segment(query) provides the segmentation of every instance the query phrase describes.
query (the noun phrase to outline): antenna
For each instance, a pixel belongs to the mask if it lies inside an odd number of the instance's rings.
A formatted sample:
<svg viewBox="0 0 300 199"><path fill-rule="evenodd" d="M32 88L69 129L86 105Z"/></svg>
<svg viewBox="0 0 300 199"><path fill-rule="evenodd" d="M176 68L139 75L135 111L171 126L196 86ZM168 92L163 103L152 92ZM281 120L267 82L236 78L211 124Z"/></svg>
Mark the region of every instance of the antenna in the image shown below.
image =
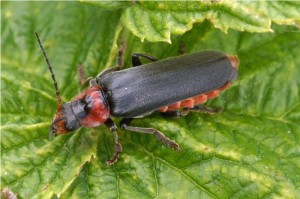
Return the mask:
<svg viewBox="0 0 300 199"><path fill-rule="evenodd" d="M48 66L50 72L54 83L54 85L56 92L57 100L58 102L57 111L60 111L62 106L62 101L60 95L60 94L57 83L55 76L53 72L53 70L47 55L44 49L38 34L36 31L35 34L37 38L39 45L42 51Z"/></svg>

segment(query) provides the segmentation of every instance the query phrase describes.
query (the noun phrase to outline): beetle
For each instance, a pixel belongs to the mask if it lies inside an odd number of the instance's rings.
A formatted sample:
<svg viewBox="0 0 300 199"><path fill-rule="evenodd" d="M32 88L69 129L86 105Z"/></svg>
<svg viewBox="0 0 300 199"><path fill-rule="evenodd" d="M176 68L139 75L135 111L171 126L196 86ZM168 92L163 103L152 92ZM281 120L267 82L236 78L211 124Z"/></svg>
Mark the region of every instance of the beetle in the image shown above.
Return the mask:
<svg viewBox="0 0 300 199"><path fill-rule="evenodd" d="M104 124L108 127L113 134L114 138L115 150L112 158L105 162L109 165L114 164L122 151L122 147L118 140L117 126L109 116L122 117L120 125L123 129L131 131L155 135L161 142L175 150L179 150L179 145L175 142L156 129L131 126L130 124L133 119L148 116L153 112L157 111L164 115L180 117L186 115L191 111L197 111L209 113L219 113L220 109L209 108L201 105L209 99L217 97L221 91L229 87L231 83L237 78L239 61L237 56L230 56L218 51L206 51L169 58L159 61L155 58L149 55L141 53L136 53L132 55L132 63L134 67L122 70L123 62L122 58L125 45L120 48L118 55L118 66L103 71L94 78L90 80L90 87L71 100L70 102L62 103L59 91L53 70L39 37L37 33L35 33L40 47L46 60L53 80L58 102L57 110L50 127L50 134L59 135L74 131L82 127L94 127ZM142 57L147 59L152 62L143 65L140 59Z"/></svg>

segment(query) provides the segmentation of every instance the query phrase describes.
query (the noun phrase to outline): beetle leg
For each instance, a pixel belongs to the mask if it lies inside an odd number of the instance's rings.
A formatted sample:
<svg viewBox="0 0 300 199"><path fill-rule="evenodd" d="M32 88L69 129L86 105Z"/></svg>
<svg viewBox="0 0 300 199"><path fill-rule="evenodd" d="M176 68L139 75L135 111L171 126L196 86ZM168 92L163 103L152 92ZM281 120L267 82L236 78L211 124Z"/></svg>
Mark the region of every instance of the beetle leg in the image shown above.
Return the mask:
<svg viewBox="0 0 300 199"><path fill-rule="evenodd" d="M150 55L145 54L141 53L134 53L132 56L132 63L134 67L137 66L143 65L142 64L142 63L139 57L143 57L149 60L154 62L158 60L158 59Z"/></svg>
<svg viewBox="0 0 300 199"><path fill-rule="evenodd" d="M111 165L115 163L118 159L119 155L122 151L122 146L119 142L118 139L118 135L117 128L112 119L108 118L105 123L105 124L110 130L113 134L114 137L115 149L114 153L111 159L107 160L106 163L107 165Z"/></svg>
<svg viewBox="0 0 300 199"><path fill-rule="evenodd" d="M111 72L117 71L122 69L123 67L124 62L123 57L124 51L126 47L125 43L123 41L121 46L118 52L117 63L118 61L118 66L116 67L109 68L104 70L98 74L96 78L96 82L98 82L99 78L100 80L102 76ZM157 61L158 59L152 56L146 54L140 53L134 53L132 56L132 63L134 67L142 65L142 63L139 58L139 57L143 57L150 60L151 61ZM90 81L90 85L93 85L92 81L91 83Z"/></svg>
<svg viewBox="0 0 300 199"><path fill-rule="evenodd" d="M188 108L192 111L198 112L202 112L212 114L218 114L222 112L223 110L223 108L214 108L203 106L195 106L192 108Z"/></svg>
<svg viewBox="0 0 300 199"><path fill-rule="evenodd" d="M98 74L96 78L96 82L100 79L101 79L102 76L109 73L120 70L123 68L124 61L123 57L126 46L125 42L123 42L122 41L121 46L118 51L117 62L118 66L116 67L109 68L102 71Z"/></svg>
<svg viewBox="0 0 300 199"><path fill-rule="evenodd" d="M97 78L101 78L102 76L111 72L117 71L121 69L120 68L119 66L116 67L108 68L100 72L97 76Z"/></svg>
<svg viewBox="0 0 300 199"><path fill-rule="evenodd" d="M177 151L178 150L180 149L179 145L174 141L165 136L164 134L157 130L152 128L147 128L139 127L129 126L133 118L123 118L120 123L120 124L122 128L130 131L142 133L154 135L156 136L156 138L166 145L173 149Z"/></svg>
<svg viewBox="0 0 300 199"><path fill-rule="evenodd" d="M186 47L185 43L181 42L180 41L178 52L181 56L182 55L186 53Z"/></svg>
<svg viewBox="0 0 300 199"><path fill-rule="evenodd" d="M118 51L118 52L117 62L119 70L123 68L124 62L124 53L126 46L125 42L121 42L121 46Z"/></svg>
<svg viewBox="0 0 300 199"><path fill-rule="evenodd" d="M173 111L160 112L161 115L168 117L183 117L187 115L191 110L188 108L186 109L181 110Z"/></svg>
<svg viewBox="0 0 300 199"><path fill-rule="evenodd" d="M196 112L200 112L212 114L218 114L222 112L224 110L221 108L214 108L203 106L195 106L192 108L183 108L182 110L172 111L160 112L161 115L168 117L183 117L190 113L192 111Z"/></svg>
<svg viewBox="0 0 300 199"><path fill-rule="evenodd" d="M78 78L80 82L81 86L86 86L88 82L93 78L91 77L86 78L86 76L83 65L82 64L78 64L77 67L77 72Z"/></svg>

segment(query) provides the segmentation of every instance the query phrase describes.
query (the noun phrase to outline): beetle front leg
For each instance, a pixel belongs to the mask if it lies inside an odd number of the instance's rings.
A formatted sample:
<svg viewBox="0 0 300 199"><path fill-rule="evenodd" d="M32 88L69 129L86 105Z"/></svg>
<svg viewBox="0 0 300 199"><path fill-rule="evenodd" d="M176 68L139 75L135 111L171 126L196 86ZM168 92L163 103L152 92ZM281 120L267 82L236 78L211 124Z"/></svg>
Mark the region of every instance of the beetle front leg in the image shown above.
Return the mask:
<svg viewBox="0 0 300 199"><path fill-rule="evenodd" d="M119 70L123 68L124 62L124 53L126 46L125 42L121 42L121 46L118 51L118 55L117 60Z"/></svg>
<svg viewBox="0 0 300 199"><path fill-rule="evenodd" d="M120 123L121 127L124 129L135 132L144 133L154 135L156 136L156 138L166 145L173 149L177 151L178 150L180 149L179 145L174 141L165 136L164 134L157 130L152 128L147 128L139 127L129 126L133 118L123 118Z"/></svg>
<svg viewBox="0 0 300 199"><path fill-rule="evenodd" d="M107 165L111 165L115 163L116 162L117 162L119 155L122 151L122 146L119 142L118 139L118 135L117 128L113 121L111 120L113 119L108 118L105 123L105 124L110 130L113 134L114 137L115 149L114 153L111 159L107 160L106 163Z"/></svg>
<svg viewBox="0 0 300 199"><path fill-rule="evenodd" d="M98 80L102 78L101 77L109 73L121 70L123 68L124 62L124 53L126 46L125 42L123 42L122 41L121 46L118 51L117 62L117 64L118 66L110 68L108 68L100 72L97 76L95 82L100 81Z"/></svg>
<svg viewBox="0 0 300 199"><path fill-rule="evenodd" d="M81 86L83 86L87 85L87 83L93 78L91 77L86 78L86 76L83 65L82 64L78 64L77 67L77 72L78 78L80 82Z"/></svg>

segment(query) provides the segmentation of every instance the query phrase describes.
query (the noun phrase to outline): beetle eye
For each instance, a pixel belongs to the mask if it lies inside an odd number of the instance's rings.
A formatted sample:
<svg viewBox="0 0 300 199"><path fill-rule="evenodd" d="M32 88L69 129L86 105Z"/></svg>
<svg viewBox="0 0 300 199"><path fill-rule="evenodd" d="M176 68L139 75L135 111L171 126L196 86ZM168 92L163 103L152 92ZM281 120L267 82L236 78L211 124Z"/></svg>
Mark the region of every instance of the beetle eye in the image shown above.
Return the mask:
<svg viewBox="0 0 300 199"><path fill-rule="evenodd" d="M52 123L49 130L49 138L50 140L53 138L53 134L56 138L57 134L57 128L52 124L54 123Z"/></svg>
<svg viewBox="0 0 300 199"><path fill-rule="evenodd" d="M52 122L52 123L49 130L49 138L52 138L53 133L55 136L59 134L63 134L67 132L65 128L65 121L63 117L61 116L57 118L56 119L57 115L56 115Z"/></svg>

